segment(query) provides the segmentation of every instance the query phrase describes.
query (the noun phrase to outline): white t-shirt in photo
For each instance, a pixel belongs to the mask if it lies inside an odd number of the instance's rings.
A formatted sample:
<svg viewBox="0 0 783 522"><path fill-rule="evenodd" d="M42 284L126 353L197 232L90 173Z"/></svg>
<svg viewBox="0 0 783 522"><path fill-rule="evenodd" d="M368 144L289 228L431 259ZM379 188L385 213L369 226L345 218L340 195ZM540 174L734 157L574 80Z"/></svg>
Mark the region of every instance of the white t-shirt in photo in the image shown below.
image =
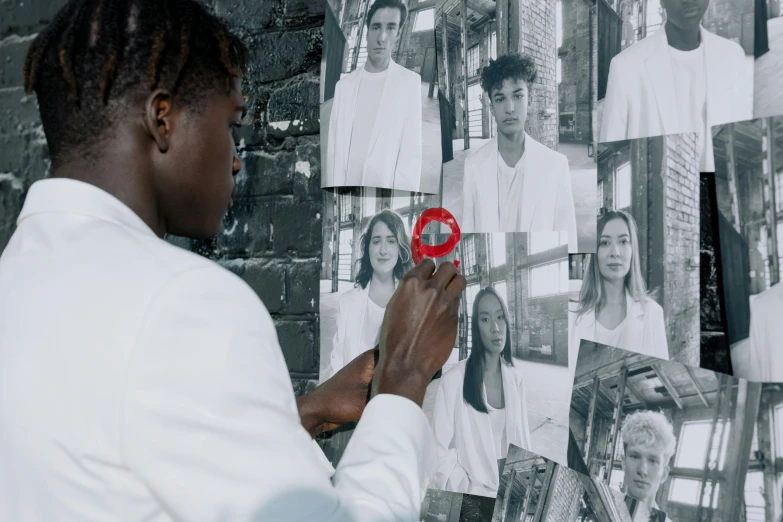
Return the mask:
<svg viewBox="0 0 783 522"><path fill-rule="evenodd" d="M710 172L715 169L710 167L712 160L712 150L711 129L708 124L707 111L707 88L704 46L702 42L697 49L689 51L682 51L669 46L669 52L675 85L675 91L679 106L679 112L683 118L687 118L688 125L686 127L689 132L697 132L697 150L700 155L700 172Z"/></svg>
<svg viewBox="0 0 783 522"><path fill-rule="evenodd" d="M351 135L348 158L346 186L363 186L364 166L369 150L370 140L380 104L381 97L388 72L388 67L385 71L374 73L369 72L365 69L361 71L353 121L351 129Z"/></svg>
<svg viewBox="0 0 783 522"><path fill-rule="evenodd" d="M364 323L362 327L362 353L375 347L379 341L379 335L385 312L385 307L381 307L374 302L368 296L367 303L367 309Z"/></svg>
<svg viewBox="0 0 783 522"><path fill-rule="evenodd" d="M498 202L499 207L498 211L500 227L500 231L507 232L521 232L518 229L520 225L520 215L522 200L522 186L524 174L524 153L514 167L508 166L498 150L497 156Z"/></svg>

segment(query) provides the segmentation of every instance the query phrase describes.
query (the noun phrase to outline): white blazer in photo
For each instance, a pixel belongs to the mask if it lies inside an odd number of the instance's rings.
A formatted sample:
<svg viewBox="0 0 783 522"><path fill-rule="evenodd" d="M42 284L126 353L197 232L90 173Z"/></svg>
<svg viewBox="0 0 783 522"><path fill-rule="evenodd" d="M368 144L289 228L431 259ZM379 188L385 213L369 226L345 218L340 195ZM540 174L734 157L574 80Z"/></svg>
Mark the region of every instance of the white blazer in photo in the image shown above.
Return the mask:
<svg viewBox="0 0 783 522"><path fill-rule="evenodd" d="M634 300L630 293L626 291L626 325L620 341L616 347L666 360L670 359L668 348L665 321L662 307L652 298L642 301ZM596 341L595 334L596 317L593 309L577 318L577 303L569 302L569 368L571 372L571 383L573 379L581 340Z"/></svg>
<svg viewBox="0 0 783 522"><path fill-rule="evenodd" d="M493 138L465 159L463 186L463 210L460 228L463 233L522 232L568 232L569 252L577 252L577 232L574 201L572 193L568 160L564 155L541 144L525 133L525 150L522 158L524 172L520 221L515 230L501 230L499 213L499 190L497 177L498 165L498 138Z"/></svg>
<svg viewBox="0 0 783 522"><path fill-rule="evenodd" d="M685 94L676 92L665 24L652 35L637 42L613 57L610 64L606 94L603 102L599 142L608 142L680 133L703 132L689 124L689 115L679 112L678 98ZM732 122L753 119L753 75L744 51L739 44L710 32L701 27L700 32L705 55L707 120L707 125L712 126ZM711 150L711 133L707 137L707 150Z"/></svg>
<svg viewBox="0 0 783 522"><path fill-rule="evenodd" d="M463 400L463 388L467 359L463 359L442 375L437 392L432 422L439 462L431 487L442 490L496 497L499 486L499 473L491 424L489 414L478 412ZM531 438L527 412L527 402L522 374L516 366L511 367L502 362L501 371L505 403L507 443L531 451ZM466 478L470 484L465 488ZM515 359L517 366L521 362Z"/></svg>
<svg viewBox="0 0 783 522"><path fill-rule="evenodd" d="M363 185L415 192L420 190L422 164L422 105L421 78L418 74L399 65L392 60L388 67L388 75L385 81L377 114L370 139L363 177ZM345 186L352 129L355 116L355 107L361 78L365 67L360 67L337 82L330 115L327 146L327 160L322 187Z"/></svg>
<svg viewBox="0 0 783 522"><path fill-rule="evenodd" d="M103 190L81 181L53 178L34 183L28 193L16 229L0 260L0 521L77 522L93 521L222 522L327 520L341 522L416 520L434 463L435 446L428 420L417 403L395 395L378 395L369 402L336 471L329 469L328 461L301 424L291 380L272 318L254 291L243 280L216 263L160 239L130 208Z"/></svg>
<svg viewBox="0 0 783 522"><path fill-rule="evenodd" d="M368 306L370 282L364 289L359 286L350 289L339 296L336 322L337 329L333 338L329 364L319 381L324 382L357 357L375 346L363 346L363 331Z"/></svg>
<svg viewBox="0 0 783 522"><path fill-rule="evenodd" d="M778 283L761 293L751 296L750 304L749 367L748 375L734 374L739 377L758 382L783 382L783 283Z"/></svg>

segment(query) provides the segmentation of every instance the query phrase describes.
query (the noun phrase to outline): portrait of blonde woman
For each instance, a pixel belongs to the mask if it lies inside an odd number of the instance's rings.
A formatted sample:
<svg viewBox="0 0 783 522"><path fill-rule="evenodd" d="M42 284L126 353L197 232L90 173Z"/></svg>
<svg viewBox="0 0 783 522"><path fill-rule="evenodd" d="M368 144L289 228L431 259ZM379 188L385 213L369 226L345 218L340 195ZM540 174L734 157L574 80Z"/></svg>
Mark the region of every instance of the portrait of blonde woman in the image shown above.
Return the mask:
<svg viewBox="0 0 783 522"><path fill-rule="evenodd" d="M341 295L338 300L337 329L333 342L328 366L320 378L322 382L329 378L359 355L376 346L386 307L400 280L413 266L409 237L401 217L391 210L384 210L372 217L360 241L361 252L354 287Z"/></svg>
<svg viewBox="0 0 783 522"><path fill-rule="evenodd" d="M431 487L442 490L495 497L499 486L499 478L510 444L523 448L530 448L530 436L525 389L521 374L512 357L512 339L507 305L493 288L486 288L479 291L474 299L471 319L472 349L469 355L446 372L441 379L436 396L432 422L438 451L439 464Z"/></svg>
<svg viewBox="0 0 783 522"><path fill-rule="evenodd" d="M627 211L613 210L602 215L597 223L598 244L596 253L590 255L577 302L569 302L569 365L572 375L580 341L585 340L640 353L668 360L669 356L663 309L648 292L641 269L637 226L633 217Z"/></svg>

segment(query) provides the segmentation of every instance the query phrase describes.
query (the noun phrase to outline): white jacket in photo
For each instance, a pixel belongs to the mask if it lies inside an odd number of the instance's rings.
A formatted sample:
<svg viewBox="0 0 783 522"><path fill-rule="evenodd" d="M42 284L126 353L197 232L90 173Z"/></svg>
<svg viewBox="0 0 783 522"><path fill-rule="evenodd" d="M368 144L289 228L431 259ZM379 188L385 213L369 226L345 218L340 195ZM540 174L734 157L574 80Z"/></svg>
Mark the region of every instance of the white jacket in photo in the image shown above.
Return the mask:
<svg viewBox="0 0 783 522"><path fill-rule="evenodd" d="M761 293L751 297L750 306L750 336L749 371L747 375L734 374L739 377L758 382L783 382L783 283L778 283Z"/></svg>
<svg viewBox="0 0 783 522"><path fill-rule="evenodd" d="M362 185L415 192L420 190L422 163L422 107L421 78L418 74L399 65L392 60L390 62L369 144ZM331 110L328 130L327 157L322 187L345 186L347 173L352 128L355 116L355 107L361 78L365 67L360 67L337 82Z"/></svg>
<svg viewBox="0 0 783 522"><path fill-rule="evenodd" d="M436 441L439 462L431 487L447 491L495 497L499 486L499 471L496 457L495 446L489 414L478 412L463 400L463 387L467 358L456 364L441 377L437 392L432 423ZM518 367L500 363L505 403L507 443L531 451L531 438L527 410L527 402L522 374ZM466 482L466 478L470 481L467 489L461 488ZM515 359L517 365L522 364Z"/></svg>
<svg viewBox="0 0 783 522"><path fill-rule="evenodd" d="M688 115L680 112L677 99L684 94L676 92L665 25L662 25L654 34L637 42L613 57L610 64L606 94L603 103L599 142L609 142L679 133L704 132L691 126ZM753 75L744 51L737 43L712 33L701 27L701 40L704 47L707 91L707 125L711 126L753 119ZM707 138L708 151L712 149L710 134Z"/></svg>
<svg viewBox="0 0 783 522"><path fill-rule="evenodd" d="M522 232L568 232L569 252L577 252L577 232L574 201L572 193L568 160L564 155L536 141L525 133L525 150L522 158L524 172L520 220L515 230L501 230L499 213L498 158L498 138L493 138L465 159L463 186L463 210L460 228L463 233Z"/></svg>
<svg viewBox="0 0 783 522"><path fill-rule="evenodd" d="M396 395L378 395L370 401L335 472L330 471L326 458L302 426L291 381L272 318L254 291L244 281L218 264L160 239L130 208L108 193L88 183L58 178L34 182L27 195L16 229L0 260L0 521L26 522L151 521L159 522L344 521L417 520L436 448L426 416L416 403Z"/></svg>
<svg viewBox="0 0 783 522"><path fill-rule="evenodd" d="M628 291L626 297L626 324L621 340L616 347L627 350L666 360L670 360L663 309L656 301L651 298L641 302L634 300ZM571 374L571 383L573 379L581 340L595 341L595 330L596 318L594 310L586 312L577 319L576 303L570 302L569 307L569 367Z"/></svg>

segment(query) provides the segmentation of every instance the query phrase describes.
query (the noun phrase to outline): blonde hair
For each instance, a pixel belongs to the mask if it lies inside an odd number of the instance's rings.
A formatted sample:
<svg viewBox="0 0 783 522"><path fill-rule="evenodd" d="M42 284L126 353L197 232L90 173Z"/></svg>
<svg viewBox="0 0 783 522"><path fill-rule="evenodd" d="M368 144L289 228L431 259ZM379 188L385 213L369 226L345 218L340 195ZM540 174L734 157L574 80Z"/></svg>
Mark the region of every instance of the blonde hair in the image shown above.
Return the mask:
<svg viewBox="0 0 783 522"><path fill-rule="evenodd" d="M662 447L664 456L664 463L667 464L675 452L677 442L672 425L663 413L659 411L642 410L632 413L625 418L621 431L624 450L631 444L649 447Z"/></svg>
<svg viewBox="0 0 783 522"><path fill-rule="evenodd" d="M611 220L620 219L624 221L628 228L631 241L632 251L631 267L625 277L625 287L635 301L642 302L651 299L651 293L647 289L642 273L639 255L638 230L634 219L630 213L622 210L614 210L601 215L597 225L597 235L599 241L604 228ZM587 254L587 265L580 292L577 310L577 317L594 310L597 314L604 298L603 287L603 280L598 265L595 261L595 254Z"/></svg>

